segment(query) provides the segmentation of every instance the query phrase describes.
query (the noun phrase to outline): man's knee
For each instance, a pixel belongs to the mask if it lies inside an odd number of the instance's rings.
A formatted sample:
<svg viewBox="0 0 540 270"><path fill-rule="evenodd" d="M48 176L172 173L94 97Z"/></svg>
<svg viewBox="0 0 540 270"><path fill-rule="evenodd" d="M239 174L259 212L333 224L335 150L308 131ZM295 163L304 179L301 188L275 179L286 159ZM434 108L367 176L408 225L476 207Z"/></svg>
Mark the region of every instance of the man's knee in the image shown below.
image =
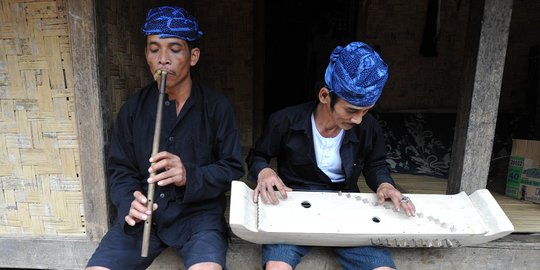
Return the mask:
<svg viewBox="0 0 540 270"><path fill-rule="evenodd" d="M278 261L269 261L266 263L265 270L291 270L294 268L288 264L284 262Z"/></svg>
<svg viewBox="0 0 540 270"><path fill-rule="evenodd" d="M203 263L198 263L191 266L188 270L222 270L222 266L217 263L211 262L201 262Z"/></svg>

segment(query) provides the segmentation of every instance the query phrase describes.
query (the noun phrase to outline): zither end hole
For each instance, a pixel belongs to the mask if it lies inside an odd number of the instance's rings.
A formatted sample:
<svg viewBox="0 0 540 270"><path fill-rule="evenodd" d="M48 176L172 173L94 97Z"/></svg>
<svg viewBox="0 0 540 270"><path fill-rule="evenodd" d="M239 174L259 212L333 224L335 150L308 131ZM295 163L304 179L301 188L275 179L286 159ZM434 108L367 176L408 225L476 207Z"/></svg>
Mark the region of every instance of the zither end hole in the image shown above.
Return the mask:
<svg viewBox="0 0 540 270"><path fill-rule="evenodd" d="M301 203L302 207L306 208L310 208L311 206L311 205L308 201L304 201Z"/></svg>
<svg viewBox="0 0 540 270"><path fill-rule="evenodd" d="M378 217L374 217L373 216L372 221L376 223L380 223L380 219Z"/></svg>

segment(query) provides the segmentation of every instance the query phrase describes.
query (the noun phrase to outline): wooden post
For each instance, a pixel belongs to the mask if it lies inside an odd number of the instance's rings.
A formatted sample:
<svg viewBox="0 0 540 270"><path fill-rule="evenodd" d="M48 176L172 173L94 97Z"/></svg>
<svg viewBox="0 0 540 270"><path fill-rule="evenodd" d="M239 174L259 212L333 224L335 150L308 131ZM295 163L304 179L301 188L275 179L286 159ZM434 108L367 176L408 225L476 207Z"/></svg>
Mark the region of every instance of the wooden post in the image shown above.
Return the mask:
<svg viewBox="0 0 540 270"><path fill-rule="evenodd" d="M81 169L82 188L84 195L84 207L87 235L90 240L99 240L108 230L107 200L108 196L105 169L105 142L103 118L103 109L101 95L99 89L99 79L97 67L97 58L96 17L93 0L67 1L68 14L73 62L74 88L77 112L77 125L80 145L79 146Z"/></svg>
<svg viewBox="0 0 540 270"><path fill-rule="evenodd" d="M447 190L447 194L455 194L464 191L469 194L476 190L486 187L491 157L505 60L512 9L512 0L487 0L483 1L471 1L469 22L467 31L465 60L462 79L462 87L455 93L461 95L457 111L456 127L452 152L452 161Z"/></svg>

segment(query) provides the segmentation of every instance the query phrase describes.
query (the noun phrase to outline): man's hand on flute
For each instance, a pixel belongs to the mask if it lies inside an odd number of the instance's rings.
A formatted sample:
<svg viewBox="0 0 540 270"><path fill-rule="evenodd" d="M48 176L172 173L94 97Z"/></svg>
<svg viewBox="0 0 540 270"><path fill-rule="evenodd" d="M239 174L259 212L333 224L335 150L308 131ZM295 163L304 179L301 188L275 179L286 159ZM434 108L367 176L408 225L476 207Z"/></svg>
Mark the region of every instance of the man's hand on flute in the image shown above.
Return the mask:
<svg viewBox="0 0 540 270"><path fill-rule="evenodd" d="M151 165L149 169L148 168L149 173L162 171L154 176L155 177L148 178L148 184L155 183L159 186L165 186L171 184L173 184L178 187L186 185L186 171L182 161L179 156L173 154L166 151L163 151L156 154L150 158Z"/></svg>
<svg viewBox="0 0 540 270"><path fill-rule="evenodd" d="M141 191L136 191L133 193L134 199L132 202L128 215L125 218L126 223L130 225L130 226L134 226L138 223L147 219L152 212L147 208L147 199ZM153 205L153 212L159 207L155 202Z"/></svg>

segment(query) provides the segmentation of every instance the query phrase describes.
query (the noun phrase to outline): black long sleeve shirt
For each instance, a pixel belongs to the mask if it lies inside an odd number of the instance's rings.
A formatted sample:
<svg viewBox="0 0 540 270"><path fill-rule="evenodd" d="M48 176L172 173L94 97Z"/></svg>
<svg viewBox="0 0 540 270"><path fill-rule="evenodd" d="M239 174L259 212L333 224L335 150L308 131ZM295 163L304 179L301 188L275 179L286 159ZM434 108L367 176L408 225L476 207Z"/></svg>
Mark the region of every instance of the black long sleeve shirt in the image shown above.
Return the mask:
<svg viewBox="0 0 540 270"><path fill-rule="evenodd" d="M153 222L162 230L161 235L174 236L174 222L180 222L183 217L198 215L204 220L216 220L215 215L223 216L226 206L225 192L229 190L231 181L239 178L243 175L242 156L239 135L234 113L231 105L224 95L201 85L194 81L191 94L177 117L175 101L165 97L163 106L162 125L160 144L160 151L167 151L180 157L185 167L187 178L185 186L179 187L172 185L161 187L156 185L155 200L159 207L153 214ZM113 133L109 152L108 165L111 198L118 211L118 222L124 222L124 217L128 214L134 191L141 191L146 194L149 163L151 153L159 92L155 83L145 87L128 99L119 112ZM223 224L203 224L207 228L222 227ZM209 219L205 219L204 215L214 215Z"/></svg>
<svg viewBox="0 0 540 270"><path fill-rule="evenodd" d="M277 173L286 185L294 189L337 190L352 192L359 192L357 182L361 173L365 175L366 183L374 191L384 182L394 185L386 160L386 152L384 138L381 127L373 116L366 114L360 124L345 132L340 148L340 154L345 179L344 183L332 183L329 177L317 166L312 135L311 116L318 102L311 102L286 108L275 113L270 116L262 136L257 140L255 147L251 149L246 161L249 169L249 178L253 181L257 181L257 176L261 170L270 166L270 159L277 157Z"/></svg>

